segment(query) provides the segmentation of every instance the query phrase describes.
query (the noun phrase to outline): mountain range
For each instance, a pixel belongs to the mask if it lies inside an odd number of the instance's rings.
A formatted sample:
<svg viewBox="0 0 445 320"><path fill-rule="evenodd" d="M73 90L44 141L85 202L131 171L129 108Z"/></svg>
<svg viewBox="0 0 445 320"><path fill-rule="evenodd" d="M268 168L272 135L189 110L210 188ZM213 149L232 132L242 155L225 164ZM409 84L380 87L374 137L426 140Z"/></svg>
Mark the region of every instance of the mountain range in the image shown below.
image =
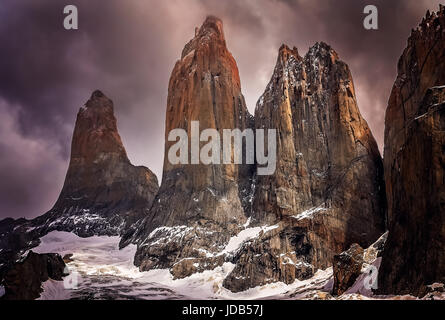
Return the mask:
<svg viewBox="0 0 445 320"><path fill-rule="evenodd" d="M277 61L271 78L252 115L248 111L242 92L238 67L226 44L222 21L210 15L186 45L171 74L167 97L164 163L161 185L149 168L132 166L128 158L117 129L113 102L97 89L78 113L72 141L70 163L62 190L54 207L39 218L0 221L0 283L4 288L3 299L34 298L40 296L40 287L34 284L30 295L22 295L27 288L22 279L25 275L33 279L45 269L48 275L37 282L51 278L51 270L70 263L77 256L49 259L29 250L40 246L42 237L59 232L71 232L82 238L97 236L119 237L119 249L135 247L134 264L141 272L168 270L173 279L184 279L230 265L232 269L222 278L221 287L235 293L280 282L288 285L315 278L319 271L332 268L332 282L327 292L338 297L365 279L369 267L374 266L378 272L378 284L366 293L375 296L408 295L421 297L444 288L445 279L445 112L445 9L442 5L437 13L429 13L412 33L398 64L398 74L390 96L386 113L384 154L382 158L370 128L360 113L351 72L332 47L319 41L302 57L297 49L282 45L277 52ZM258 164L171 164L166 154L174 143L167 138L172 129L184 129L190 139L193 121L199 121L201 127L218 130L229 129L276 130L277 156L276 171L270 175L257 175Z"/></svg>

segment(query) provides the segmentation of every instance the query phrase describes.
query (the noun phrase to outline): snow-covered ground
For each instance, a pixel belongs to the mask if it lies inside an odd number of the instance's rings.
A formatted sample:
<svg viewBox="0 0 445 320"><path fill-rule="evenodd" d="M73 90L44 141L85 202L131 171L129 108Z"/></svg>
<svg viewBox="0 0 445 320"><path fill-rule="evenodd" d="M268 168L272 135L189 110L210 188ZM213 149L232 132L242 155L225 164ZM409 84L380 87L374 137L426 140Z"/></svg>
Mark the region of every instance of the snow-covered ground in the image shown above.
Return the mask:
<svg viewBox="0 0 445 320"><path fill-rule="evenodd" d="M229 262L213 270L195 274L185 279L174 280L168 270L154 270L147 272L141 272L132 264L136 249L136 245L131 245L121 250L118 249L119 237L96 236L88 238L81 238L71 233L54 231L41 238L41 244L32 250L38 253L56 252L62 255L73 254L72 261L67 264L71 274L63 281L57 281L49 280L43 284L43 292L40 299L249 299L284 298L291 293L301 291L306 293L311 290L317 290L322 288L332 280L332 268L318 272L314 278L304 281L297 281L291 285L276 283L250 289L240 293L233 293L222 287L223 280L235 266ZM232 243L227 250L231 249ZM245 238L250 238L251 234Z"/></svg>
<svg viewBox="0 0 445 320"><path fill-rule="evenodd" d="M53 231L42 238L39 246L32 250L38 253L58 253L63 256L67 254L72 254L72 261L67 264L70 274L62 281L49 280L43 284L43 292L40 298L44 300L81 299L230 299L334 299L329 294L333 284L332 268L317 271L313 278L303 281L296 281L289 285L282 283L274 283L254 288L238 293L233 293L222 287L223 280L234 268L233 264L227 263L213 270L195 274L187 278L174 280L168 270L154 270L146 272L141 272L132 264L136 249L136 245L130 245L120 251L118 247L120 237L95 236L88 238L81 238L72 233ZM364 289L362 275L351 288L345 294L335 299L373 299L371 291ZM262 229L267 232L264 228L252 228L233 238L225 249L226 253L234 250L245 240L255 236ZM391 297L397 299L411 299L414 297Z"/></svg>

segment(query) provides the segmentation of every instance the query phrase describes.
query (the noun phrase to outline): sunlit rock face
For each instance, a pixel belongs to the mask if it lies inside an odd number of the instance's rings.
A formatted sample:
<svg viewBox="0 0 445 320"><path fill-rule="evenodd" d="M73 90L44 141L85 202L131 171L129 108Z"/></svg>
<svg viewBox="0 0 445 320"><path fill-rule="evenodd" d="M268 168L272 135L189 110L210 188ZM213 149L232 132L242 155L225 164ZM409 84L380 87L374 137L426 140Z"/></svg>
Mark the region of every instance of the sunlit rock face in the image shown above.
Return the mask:
<svg viewBox="0 0 445 320"><path fill-rule="evenodd" d="M227 49L221 20L214 17L208 17L200 28L196 30L195 37L187 43L171 74L167 99L165 156L162 183L148 218L143 223L132 239L139 245L135 261L142 271L157 268L170 268L175 277L183 277L199 271L221 265L224 259L218 252L222 251L231 237L240 231L247 218L246 213L250 186L251 166L228 164L171 164L168 157L169 150L177 141L167 141L171 129L186 129L190 147L192 121L199 121L200 130L209 129L217 129L222 136L222 129L245 129L253 126L253 120L249 114L242 94L238 69L235 60ZM200 142L201 147L208 142Z"/></svg>
<svg viewBox="0 0 445 320"><path fill-rule="evenodd" d="M336 52L325 43L316 43L303 58L298 53L297 49L291 49L285 45L280 48L276 65L272 78L257 104L255 114L255 128L277 128L277 169L273 175L255 177L255 185L252 212L252 225L275 224L275 228L247 244L235 256L236 267L223 284L228 288L236 291L270 282L279 281L291 283L296 279L307 279L319 268L326 268L331 265L334 255L346 250L353 242L366 248L385 231L385 201L382 162L375 140L366 122L361 116L357 105L352 77L347 65L340 60Z"/></svg>
<svg viewBox="0 0 445 320"><path fill-rule="evenodd" d="M382 161L375 141L357 106L351 75L347 66L329 46L323 43L316 43L303 59L296 50L282 45L272 78L257 105L254 123L248 113L241 92L239 76L235 61L227 49L220 19L209 17L184 49L181 58L175 65L169 84L166 121L166 140L170 131L177 128L186 129L190 141L192 121L199 121L201 128L229 129L234 128L277 129L277 164L275 173L268 176L258 176L250 165L173 165L168 158L169 149L177 141L166 141L164 171L162 184L149 215L140 225L130 240L138 244L135 262L141 269L168 268L175 277L183 277L221 265L226 261L234 262L235 268L224 281L224 286L233 291L241 291L251 287L278 281L289 283L312 276L317 269L330 266L334 255L346 249L355 241L366 248L384 232L385 206ZM234 239L240 240L236 250L227 251ZM243 233L255 235L243 238Z"/></svg>
<svg viewBox="0 0 445 320"><path fill-rule="evenodd" d="M150 170L144 167L136 167L130 163L118 132L116 119L114 115L113 102L100 91L95 91L84 107L80 108L78 113L72 142L70 163L62 191L54 207L46 214L34 220L33 225L42 233L46 233L52 230L71 231L81 236L104 235L117 235L125 233L126 229L147 214L158 188L157 178Z"/></svg>
<svg viewBox="0 0 445 320"><path fill-rule="evenodd" d="M384 161L389 220L389 236L384 252L379 277L379 292L391 294L414 294L420 296L426 292L427 286L437 282L445 283L445 173L445 52L445 8L441 6L440 11L432 14L428 13L419 26L412 33L398 64L398 75L392 90L386 113Z"/></svg>

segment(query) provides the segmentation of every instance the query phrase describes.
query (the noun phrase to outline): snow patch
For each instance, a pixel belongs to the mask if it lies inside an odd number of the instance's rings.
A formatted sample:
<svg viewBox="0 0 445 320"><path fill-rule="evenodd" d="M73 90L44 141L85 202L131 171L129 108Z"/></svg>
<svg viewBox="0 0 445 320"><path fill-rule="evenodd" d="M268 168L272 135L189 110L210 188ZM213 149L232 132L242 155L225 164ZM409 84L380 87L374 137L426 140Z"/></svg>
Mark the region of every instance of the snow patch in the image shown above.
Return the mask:
<svg viewBox="0 0 445 320"><path fill-rule="evenodd" d="M212 195L212 196L216 197L216 195L215 191L211 188L207 188L207 189Z"/></svg>
<svg viewBox="0 0 445 320"><path fill-rule="evenodd" d="M161 227L157 228L151 232L147 238L142 242L141 246L151 245L173 241L180 239L193 229L193 228L182 225L183 226L165 227ZM150 241L156 238L156 241L152 242Z"/></svg>
<svg viewBox="0 0 445 320"><path fill-rule="evenodd" d="M41 293L40 297L35 300L69 300L71 297L71 290L65 288L64 283L63 281L58 281L50 279L45 282L42 285L43 292Z"/></svg>
<svg viewBox="0 0 445 320"><path fill-rule="evenodd" d="M251 221L251 217L249 217L246 222L243 226L245 228L246 228L250 225Z"/></svg>
<svg viewBox="0 0 445 320"><path fill-rule="evenodd" d="M267 226L248 228L244 229L235 236L230 239L228 243L224 249L220 254L230 254L235 252L241 248L244 243L248 241L258 237L262 232L266 233L277 228L279 224L271 226ZM250 223L249 219L248 221L249 225Z"/></svg>
<svg viewBox="0 0 445 320"><path fill-rule="evenodd" d="M308 219L312 219L314 216L316 214L328 210L325 208L320 206L318 207L314 207L305 211L302 212L297 215L291 216L294 218L298 220Z"/></svg>
<svg viewBox="0 0 445 320"><path fill-rule="evenodd" d="M262 229L261 227L255 227L253 228L248 228L244 230L243 230L235 236L231 238L221 254L225 254L232 253L239 249L243 243L254 238L258 237Z"/></svg>

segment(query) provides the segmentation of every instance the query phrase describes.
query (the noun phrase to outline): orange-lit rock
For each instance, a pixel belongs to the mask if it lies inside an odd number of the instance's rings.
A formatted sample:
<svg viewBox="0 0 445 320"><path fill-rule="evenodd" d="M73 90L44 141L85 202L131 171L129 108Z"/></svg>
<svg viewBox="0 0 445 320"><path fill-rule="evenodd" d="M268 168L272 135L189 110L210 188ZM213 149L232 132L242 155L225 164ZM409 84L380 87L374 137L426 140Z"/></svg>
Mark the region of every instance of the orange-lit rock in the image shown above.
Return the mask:
<svg viewBox="0 0 445 320"><path fill-rule="evenodd" d="M331 47L324 43L316 43L303 58L298 53L297 49L291 49L284 45L280 48L274 73L264 93L257 103L255 115L255 128L274 128L278 129L277 168L274 175L256 177L252 214L252 225L277 225L274 229L247 243L234 258L235 268L224 282L224 286L234 291L238 291L275 281L291 283L298 279L305 279L312 276L317 269L324 269L332 265L334 255L346 250L354 242L366 247L375 241L385 230L385 200L382 161L374 138L366 122L362 117L357 106L353 81L348 67Z"/></svg>
<svg viewBox="0 0 445 320"><path fill-rule="evenodd" d="M167 101L165 158L162 183L149 216L134 237L139 245L135 260L142 270L176 266L170 270L177 277L184 277L194 272L213 268L224 261L222 256L211 256L222 250L232 236L236 234L247 219L245 209L247 202L242 200L249 194L251 167L231 164L211 165L198 164L194 165L172 165L167 156L169 148L176 142L168 142L168 135L171 130L179 128L186 130L190 139L192 121L199 121L200 128L205 129L211 128L219 130L237 128L242 130L253 125L252 118L247 110L241 90L239 74L235 60L227 49L221 20L214 17L208 17L200 28L196 30L195 37L187 43L171 74Z"/></svg>

